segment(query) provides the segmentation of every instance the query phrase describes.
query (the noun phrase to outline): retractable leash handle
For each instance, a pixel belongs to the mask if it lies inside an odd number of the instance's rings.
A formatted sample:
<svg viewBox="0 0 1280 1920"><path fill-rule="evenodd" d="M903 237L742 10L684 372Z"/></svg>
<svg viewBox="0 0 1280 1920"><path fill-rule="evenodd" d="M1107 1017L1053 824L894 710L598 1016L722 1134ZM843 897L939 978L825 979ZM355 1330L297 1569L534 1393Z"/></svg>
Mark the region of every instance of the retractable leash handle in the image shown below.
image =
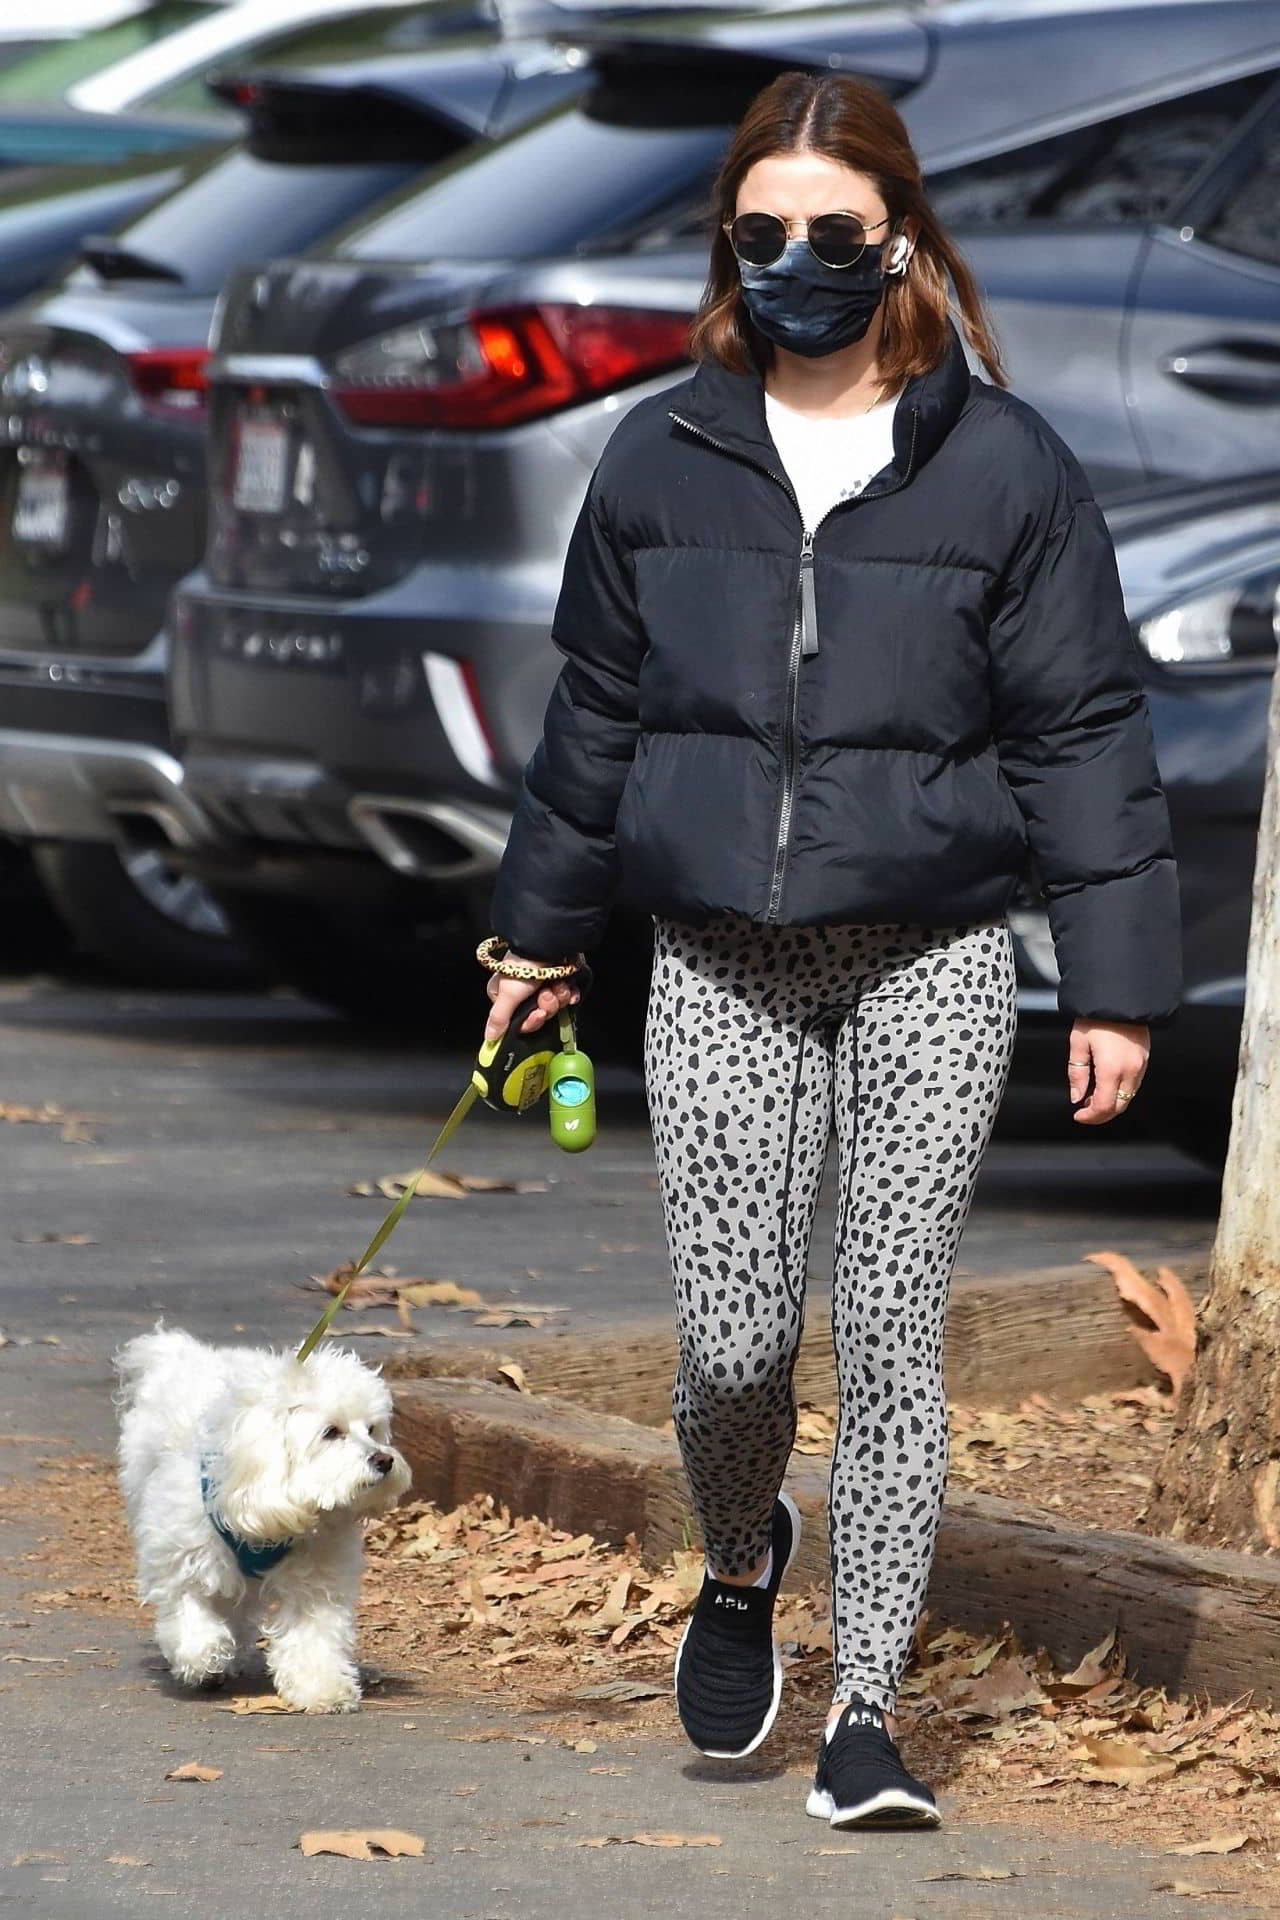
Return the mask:
<svg viewBox="0 0 1280 1920"><path fill-rule="evenodd" d="M572 1008L565 1006L557 1013L559 1048L550 1020L528 1035L521 1030L524 1018L537 1005L539 987L520 1001L500 1038L481 1047L472 1081L485 1102L498 1112L526 1112L548 1091L552 1139L566 1151L578 1151L590 1144L595 1132L594 1069L588 1056L578 1048ZM583 997L589 990L594 976L585 962L571 980Z"/></svg>
<svg viewBox="0 0 1280 1920"><path fill-rule="evenodd" d="M525 1113L545 1092L550 1064L555 1052L554 1033L548 1022L530 1034L522 1032L522 1022L537 1005L540 989L536 988L517 1004L504 1031L495 1039L481 1045L471 1082L485 1103L499 1113Z"/></svg>
<svg viewBox="0 0 1280 1920"><path fill-rule="evenodd" d="M556 1144L568 1151L583 1151L595 1138L594 1071L589 1057L577 1048L574 1024L569 1008L560 1009L559 1021L560 1050L550 1045L545 1025L529 1035L520 1030L524 1020L536 1005L540 988L536 988L517 1005L501 1035L481 1045L470 1082L437 1135L425 1159L392 1206L341 1288L337 1291L298 1349L297 1358L305 1361L324 1336L354 1283L382 1248L405 1213L435 1155L452 1136L478 1097L501 1113L526 1113L551 1086L551 1135ZM591 983L591 970L585 966L573 978L584 995Z"/></svg>

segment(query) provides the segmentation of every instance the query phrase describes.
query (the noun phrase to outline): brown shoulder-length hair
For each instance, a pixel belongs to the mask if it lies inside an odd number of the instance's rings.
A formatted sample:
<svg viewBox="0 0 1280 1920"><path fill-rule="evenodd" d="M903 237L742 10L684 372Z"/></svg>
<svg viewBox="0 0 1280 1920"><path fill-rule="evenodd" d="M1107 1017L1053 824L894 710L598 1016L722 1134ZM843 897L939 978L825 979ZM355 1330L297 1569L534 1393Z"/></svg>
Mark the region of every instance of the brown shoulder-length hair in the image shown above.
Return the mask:
<svg viewBox="0 0 1280 1920"><path fill-rule="evenodd" d="M734 217L741 181L756 162L779 153L811 151L871 177L887 207L891 231L900 231L907 220L916 222L917 238L906 274L887 277L880 367L886 382L896 383L937 366L945 353L951 304L947 282L954 288L956 317L994 383L1008 385L999 347L972 274L926 197L920 167L901 116L878 87L850 75L784 72L754 98L737 131L714 186L714 223L708 280L690 335L695 360L715 359L736 372L767 366L770 348L752 327L743 302L738 264L724 227Z"/></svg>

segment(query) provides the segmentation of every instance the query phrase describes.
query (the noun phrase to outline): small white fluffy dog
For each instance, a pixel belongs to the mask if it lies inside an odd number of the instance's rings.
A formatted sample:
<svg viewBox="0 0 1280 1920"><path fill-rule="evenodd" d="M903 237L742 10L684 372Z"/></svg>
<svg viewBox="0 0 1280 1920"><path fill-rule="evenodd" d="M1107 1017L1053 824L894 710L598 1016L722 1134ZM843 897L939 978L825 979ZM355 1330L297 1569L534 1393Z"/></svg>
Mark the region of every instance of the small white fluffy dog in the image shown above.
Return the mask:
<svg viewBox="0 0 1280 1920"><path fill-rule="evenodd" d="M246 1666L260 1633L266 1635L266 1662L278 1695L294 1707L314 1712L351 1711L361 1699L355 1652L355 1616L362 1556L362 1520L392 1507L410 1486L410 1468L390 1442L391 1395L381 1377L352 1353L324 1344L303 1363L291 1352L208 1344L160 1326L126 1344L114 1358L121 1381L119 1467L138 1559L140 1598L155 1609L157 1641L175 1679L188 1686L208 1685Z"/></svg>

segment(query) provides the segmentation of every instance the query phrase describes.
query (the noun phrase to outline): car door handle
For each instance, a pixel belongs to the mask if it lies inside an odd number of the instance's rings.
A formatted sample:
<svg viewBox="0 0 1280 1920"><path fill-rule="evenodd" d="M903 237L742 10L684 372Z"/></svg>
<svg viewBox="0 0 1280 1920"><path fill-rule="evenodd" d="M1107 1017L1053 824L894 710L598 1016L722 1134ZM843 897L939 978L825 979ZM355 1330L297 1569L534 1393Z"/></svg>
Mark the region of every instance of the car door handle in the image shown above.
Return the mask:
<svg viewBox="0 0 1280 1920"><path fill-rule="evenodd" d="M1280 403L1280 341L1226 339L1176 351L1163 357L1159 368L1166 376L1230 404L1252 406Z"/></svg>

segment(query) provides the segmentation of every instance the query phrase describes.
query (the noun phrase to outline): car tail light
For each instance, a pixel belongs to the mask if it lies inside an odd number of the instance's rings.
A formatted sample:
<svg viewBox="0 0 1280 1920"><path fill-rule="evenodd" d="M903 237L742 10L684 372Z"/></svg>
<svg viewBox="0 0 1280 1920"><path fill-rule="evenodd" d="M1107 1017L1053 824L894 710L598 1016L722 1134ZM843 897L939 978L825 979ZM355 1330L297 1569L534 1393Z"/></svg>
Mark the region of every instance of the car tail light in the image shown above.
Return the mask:
<svg viewBox="0 0 1280 1920"><path fill-rule="evenodd" d="M644 310L540 303L536 306L479 311L458 322L407 326L347 350L335 360L333 396L349 417L365 426L495 428L526 421L678 366L688 358L689 315Z"/></svg>
<svg viewBox="0 0 1280 1920"><path fill-rule="evenodd" d="M203 413L207 399L207 369L210 353L206 347L147 350L136 352L127 356L135 389L147 405L169 413L193 418Z"/></svg>

